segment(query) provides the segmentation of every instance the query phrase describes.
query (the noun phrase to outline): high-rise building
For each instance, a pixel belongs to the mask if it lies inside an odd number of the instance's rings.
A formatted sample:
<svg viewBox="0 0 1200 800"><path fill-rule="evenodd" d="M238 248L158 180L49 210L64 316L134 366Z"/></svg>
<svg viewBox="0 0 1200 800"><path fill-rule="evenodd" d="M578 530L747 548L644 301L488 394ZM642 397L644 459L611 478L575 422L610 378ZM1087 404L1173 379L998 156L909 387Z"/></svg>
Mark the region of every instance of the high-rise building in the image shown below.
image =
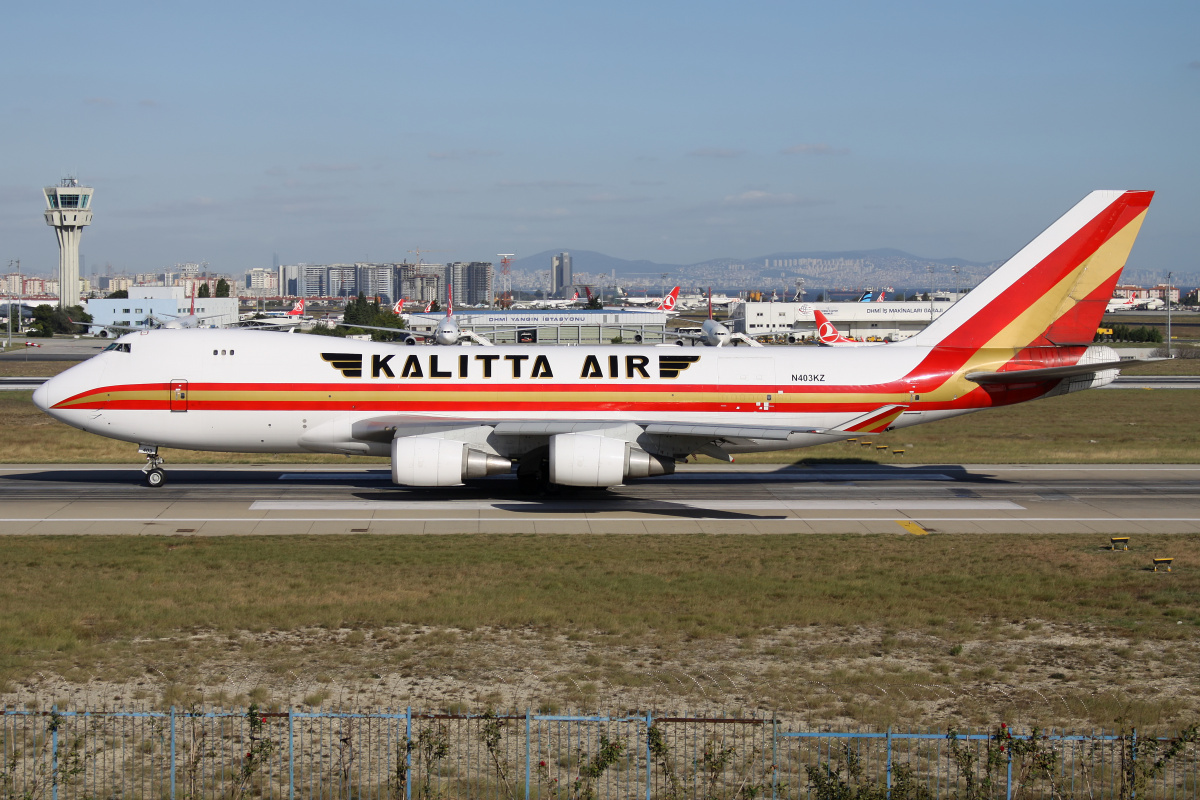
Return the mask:
<svg viewBox="0 0 1200 800"><path fill-rule="evenodd" d="M66 307L78 304L80 296L80 261L79 246L83 226L89 225L92 220L91 200L93 192L92 187L82 187L75 178L65 178L57 186L45 187L44 192L47 207L44 213L46 224L54 228L58 239L60 252L59 269L59 307Z"/></svg>
<svg viewBox="0 0 1200 800"><path fill-rule="evenodd" d="M329 296L336 297L354 297L358 291L357 269L355 265L345 264L334 264L327 267L327 291Z"/></svg>
<svg viewBox="0 0 1200 800"><path fill-rule="evenodd" d="M304 297L318 297L327 296L327 268L323 265L313 265L303 264L301 268L301 274L304 281Z"/></svg>
<svg viewBox="0 0 1200 800"><path fill-rule="evenodd" d="M267 293L278 288L278 279L276 271L263 268L253 268L245 274L245 284L246 288L260 294Z"/></svg>
<svg viewBox="0 0 1200 800"><path fill-rule="evenodd" d="M459 304L477 306L490 304L493 298L494 269L492 262L455 262L446 265L445 271L446 281L454 287L455 302Z"/></svg>
<svg viewBox="0 0 1200 800"><path fill-rule="evenodd" d="M571 255L567 252L563 252L552 257L551 282L551 295L560 296L573 285Z"/></svg>
<svg viewBox="0 0 1200 800"><path fill-rule="evenodd" d="M357 291L368 298L379 297L382 302L389 303L396 300L394 280L395 268L391 265L355 263L357 286Z"/></svg>
<svg viewBox="0 0 1200 800"><path fill-rule="evenodd" d="M399 294L414 302L427 303L432 299L444 304L447 296L446 283L446 271L444 264L403 263L396 266L396 273L399 278Z"/></svg>

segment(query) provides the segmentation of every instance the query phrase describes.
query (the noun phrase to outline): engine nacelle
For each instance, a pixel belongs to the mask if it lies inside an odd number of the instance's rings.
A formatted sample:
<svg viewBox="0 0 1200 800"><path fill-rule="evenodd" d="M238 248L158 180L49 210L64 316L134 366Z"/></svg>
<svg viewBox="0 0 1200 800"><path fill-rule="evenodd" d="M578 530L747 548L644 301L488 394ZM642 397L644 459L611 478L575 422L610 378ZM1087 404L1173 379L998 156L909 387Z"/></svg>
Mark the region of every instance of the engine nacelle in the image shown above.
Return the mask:
<svg viewBox="0 0 1200 800"><path fill-rule="evenodd" d="M589 434L560 434L551 437L549 462L550 482L555 484L586 487L605 487L619 485L627 478L638 478L673 473L674 462L650 454L622 440Z"/></svg>
<svg viewBox="0 0 1200 800"><path fill-rule="evenodd" d="M414 486L460 486L467 478L478 478L510 472L512 464L509 460L473 449L465 442L440 438L415 436L392 439L392 479L395 484Z"/></svg>

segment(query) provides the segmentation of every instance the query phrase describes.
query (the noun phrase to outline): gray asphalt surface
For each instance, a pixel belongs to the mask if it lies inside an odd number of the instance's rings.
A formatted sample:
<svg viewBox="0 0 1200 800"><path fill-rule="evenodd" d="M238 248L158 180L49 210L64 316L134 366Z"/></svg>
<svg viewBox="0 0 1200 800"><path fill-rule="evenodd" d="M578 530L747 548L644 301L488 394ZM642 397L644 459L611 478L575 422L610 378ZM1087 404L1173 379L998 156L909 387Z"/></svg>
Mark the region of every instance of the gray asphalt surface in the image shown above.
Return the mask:
<svg viewBox="0 0 1200 800"><path fill-rule="evenodd" d="M168 485L156 490L141 485L139 466L0 465L0 534L238 535L242 534L441 533L865 533L913 535L928 533L1078 533L1115 534L1200 532L1200 465L956 466L834 465L810 468L764 466L684 466L678 474L604 491L562 489L550 494L524 495L511 477L493 478L456 488L416 489L393 486L386 470L338 469L327 465L175 467L167 464Z"/></svg>

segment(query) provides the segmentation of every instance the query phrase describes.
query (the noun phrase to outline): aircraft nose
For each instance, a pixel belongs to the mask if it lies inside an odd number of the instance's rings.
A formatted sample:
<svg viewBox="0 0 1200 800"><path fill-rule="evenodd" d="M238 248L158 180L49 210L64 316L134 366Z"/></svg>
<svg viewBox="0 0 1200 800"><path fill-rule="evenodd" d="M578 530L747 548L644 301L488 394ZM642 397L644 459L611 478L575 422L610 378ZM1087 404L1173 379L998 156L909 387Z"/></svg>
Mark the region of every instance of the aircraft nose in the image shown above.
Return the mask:
<svg viewBox="0 0 1200 800"><path fill-rule="evenodd" d="M32 396L32 400L36 407L43 411L48 411L49 405L49 392L48 387L49 381L47 381L36 388Z"/></svg>

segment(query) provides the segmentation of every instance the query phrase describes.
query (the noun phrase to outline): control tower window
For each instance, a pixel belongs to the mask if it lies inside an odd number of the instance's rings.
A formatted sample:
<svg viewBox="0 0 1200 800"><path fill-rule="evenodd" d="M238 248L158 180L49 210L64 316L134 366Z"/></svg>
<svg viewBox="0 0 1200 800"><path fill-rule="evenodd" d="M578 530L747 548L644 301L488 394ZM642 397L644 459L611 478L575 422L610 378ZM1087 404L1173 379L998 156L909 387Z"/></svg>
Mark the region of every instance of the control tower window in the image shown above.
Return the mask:
<svg viewBox="0 0 1200 800"><path fill-rule="evenodd" d="M81 195L80 203L80 207L86 209L89 201L90 197L89 195Z"/></svg>
<svg viewBox="0 0 1200 800"><path fill-rule="evenodd" d="M51 193L47 195L49 204L52 209L58 209L58 197L56 193Z"/></svg>
<svg viewBox="0 0 1200 800"><path fill-rule="evenodd" d="M61 208L80 208L79 204L80 196L76 194L63 194L59 197Z"/></svg>

